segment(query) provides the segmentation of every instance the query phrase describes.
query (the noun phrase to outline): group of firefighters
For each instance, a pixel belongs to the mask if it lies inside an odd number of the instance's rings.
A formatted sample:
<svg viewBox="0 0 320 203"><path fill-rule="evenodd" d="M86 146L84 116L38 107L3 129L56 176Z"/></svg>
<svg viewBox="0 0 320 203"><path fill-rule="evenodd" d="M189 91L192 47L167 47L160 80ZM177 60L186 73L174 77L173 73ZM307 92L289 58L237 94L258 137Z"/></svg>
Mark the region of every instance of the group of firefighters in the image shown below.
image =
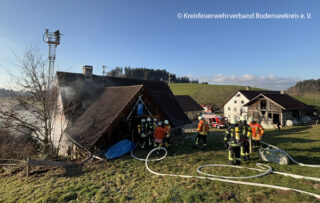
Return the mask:
<svg viewBox="0 0 320 203"><path fill-rule="evenodd" d="M227 129L225 133L224 142L225 148L229 149L228 150L228 156L229 164L236 165L240 165L241 160L247 160L250 158L249 155L252 149L256 152L261 146L260 142L264 134L264 130L260 124L253 119L249 125L246 120L243 116L238 123L235 119L230 120L230 125Z"/></svg>
<svg viewBox="0 0 320 203"><path fill-rule="evenodd" d="M263 138L264 130L260 124L254 120L253 120L248 124L245 118L243 117L238 121L232 118L230 121L230 126L226 129L224 138L223 142L226 149L228 149L228 156L229 164L236 165L240 165L241 160L247 160L250 158L249 155L253 148L253 151L257 151L261 146L260 140ZM151 119L151 118L144 119L143 117L137 127L139 136L139 144L141 149L160 147L170 147L170 137L171 127L167 119L163 123L155 118ZM202 149L206 149L207 143L207 137L209 130L209 125L203 117L199 116L198 118L199 120L195 142L194 148L197 149L199 144L202 143Z"/></svg>
<svg viewBox="0 0 320 203"><path fill-rule="evenodd" d="M223 143L226 149L228 149L228 156L229 164L235 165L239 165L242 160L248 160L251 152L252 146L253 144L253 150L256 151L261 147L260 139L261 140L264 133L264 130L260 124L254 120L248 125L246 120L243 116L238 123L234 118L230 122L230 126L226 130ZM202 116L198 116L199 121L197 131L194 148L197 149L201 141L202 143L203 149L206 149L207 144L206 140L209 130L209 125Z"/></svg>
<svg viewBox="0 0 320 203"><path fill-rule="evenodd" d="M170 145L170 137L171 127L168 120L165 120L163 123L156 118L151 119L153 118L148 117L147 119L143 118L139 124L137 125L137 129L139 137L139 144L141 149L151 148L156 147L169 147Z"/></svg>

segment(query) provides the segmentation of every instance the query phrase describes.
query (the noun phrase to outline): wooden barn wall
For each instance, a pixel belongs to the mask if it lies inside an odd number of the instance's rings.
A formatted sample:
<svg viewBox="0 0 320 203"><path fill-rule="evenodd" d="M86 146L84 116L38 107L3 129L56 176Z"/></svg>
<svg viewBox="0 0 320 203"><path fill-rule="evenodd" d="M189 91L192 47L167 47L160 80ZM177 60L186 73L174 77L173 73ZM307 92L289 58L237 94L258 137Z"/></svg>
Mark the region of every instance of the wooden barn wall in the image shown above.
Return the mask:
<svg viewBox="0 0 320 203"><path fill-rule="evenodd" d="M266 100L266 109L261 109L260 107L260 103L262 99L258 99L258 100L249 106L248 109L250 111L256 111L254 110L259 111L264 110L270 112L278 113L282 113L282 108L279 106L275 104L269 100Z"/></svg>
<svg viewBox="0 0 320 203"><path fill-rule="evenodd" d="M248 117L257 120L262 121L269 124L273 124L273 120L274 114L279 114L279 119L281 124L283 124L283 120L282 116L283 112L282 108L278 105L267 99L258 98L253 104L251 104L248 108ZM261 109L261 101L264 100L266 101L266 107L265 109ZM262 111L265 111L265 113L263 116ZM271 114L271 118L269 118L269 114Z"/></svg>
<svg viewBox="0 0 320 203"><path fill-rule="evenodd" d="M130 139L131 135L127 133L126 135L125 130L124 122L129 114L132 110L138 99L138 95L144 94L143 95L142 100L143 100L145 104L151 112L153 115L157 115L159 116L161 120L166 118L164 114L162 113L160 109L150 97L143 91L144 92L139 92L129 104L125 108L114 122L107 130L102 137L98 140L96 145L93 147L93 151L98 151L102 148L107 148L111 146L120 140L126 137ZM144 113L147 114L147 110L144 110Z"/></svg>

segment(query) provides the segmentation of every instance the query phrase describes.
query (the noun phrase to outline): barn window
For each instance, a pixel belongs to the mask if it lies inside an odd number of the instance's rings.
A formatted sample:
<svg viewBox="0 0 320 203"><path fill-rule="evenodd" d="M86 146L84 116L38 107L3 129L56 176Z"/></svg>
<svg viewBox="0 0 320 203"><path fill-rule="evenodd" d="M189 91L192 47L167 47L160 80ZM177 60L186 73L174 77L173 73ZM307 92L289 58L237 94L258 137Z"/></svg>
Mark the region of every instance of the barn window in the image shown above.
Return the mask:
<svg viewBox="0 0 320 203"><path fill-rule="evenodd" d="M260 103L260 109L266 109L266 100L262 100Z"/></svg>

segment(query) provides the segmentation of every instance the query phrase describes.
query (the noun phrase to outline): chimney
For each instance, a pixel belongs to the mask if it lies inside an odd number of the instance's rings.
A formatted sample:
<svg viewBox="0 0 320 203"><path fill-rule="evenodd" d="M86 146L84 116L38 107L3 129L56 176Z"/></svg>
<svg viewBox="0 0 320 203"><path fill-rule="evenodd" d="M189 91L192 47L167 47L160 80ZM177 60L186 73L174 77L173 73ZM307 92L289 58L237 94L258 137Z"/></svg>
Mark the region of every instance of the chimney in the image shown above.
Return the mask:
<svg viewBox="0 0 320 203"><path fill-rule="evenodd" d="M282 90L281 89L280 94L285 94L285 92L286 91Z"/></svg>
<svg viewBox="0 0 320 203"><path fill-rule="evenodd" d="M86 80L91 80L92 78L92 76L93 66L85 65L83 67L83 73L85 77Z"/></svg>
<svg viewBox="0 0 320 203"><path fill-rule="evenodd" d="M250 91L250 86L247 86L246 89L248 91Z"/></svg>

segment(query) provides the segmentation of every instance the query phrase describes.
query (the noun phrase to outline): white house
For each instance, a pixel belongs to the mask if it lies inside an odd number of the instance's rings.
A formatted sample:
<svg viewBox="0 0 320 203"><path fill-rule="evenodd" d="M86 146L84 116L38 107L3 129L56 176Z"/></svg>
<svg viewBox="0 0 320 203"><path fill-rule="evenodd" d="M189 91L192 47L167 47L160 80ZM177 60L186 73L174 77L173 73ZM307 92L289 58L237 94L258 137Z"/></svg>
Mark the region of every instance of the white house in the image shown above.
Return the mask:
<svg viewBox="0 0 320 203"><path fill-rule="evenodd" d="M279 93L279 91L251 91L249 86L248 88L247 86L247 90L239 90L232 94L225 103L224 106L224 116L228 118L229 119L238 119L242 116L247 117L248 107L243 106L251 100L260 94L267 92L270 93Z"/></svg>

